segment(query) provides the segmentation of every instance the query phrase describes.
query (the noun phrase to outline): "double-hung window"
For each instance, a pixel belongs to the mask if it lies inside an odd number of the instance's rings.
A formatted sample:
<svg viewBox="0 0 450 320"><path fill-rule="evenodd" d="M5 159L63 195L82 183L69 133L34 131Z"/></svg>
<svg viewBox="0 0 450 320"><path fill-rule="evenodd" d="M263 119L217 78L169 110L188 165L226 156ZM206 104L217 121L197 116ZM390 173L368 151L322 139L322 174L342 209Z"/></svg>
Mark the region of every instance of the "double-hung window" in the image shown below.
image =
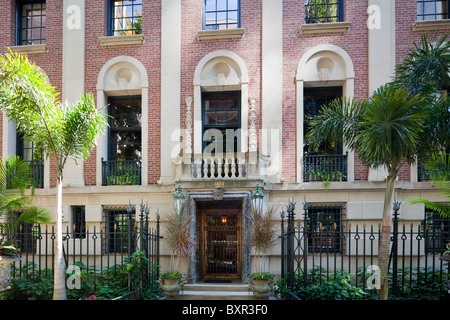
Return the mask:
<svg viewBox="0 0 450 320"><path fill-rule="evenodd" d="M132 0L128 1L118 0L109 0L108 5L108 35L113 36L129 35L142 34L142 0Z"/></svg>
<svg viewBox="0 0 450 320"><path fill-rule="evenodd" d="M17 7L17 45L27 45L44 44L46 39L46 5L45 1L19 1Z"/></svg>
<svg viewBox="0 0 450 320"><path fill-rule="evenodd" d="M344 0L304 0L305 8L305 23L309 24L314 23L343 22L343 4Z"/></svg>
<svg viewBox="0 0 450 320"><path fill-rule="evenodd" d="M450 7L450 1L446 0L417 0L417 17L418 21L448 19L448 14Z"/></svg>
<svg viewBox="0 0 450 320"><path fill-rule="evenodd" d="M240 28L240 0L203 0L203 30L233 29Z"/></svg>
<svg viewBox="0 0 450 320"><path fill-rule="evenodd" d="M202 96L203 112L202 116L203 124L204 152L219 152L227 153L240 151L240 143L239 130L241 126L240 109L240 91L231 91L227 92L204 92ZM221 136L221 141L217 141L219 131Z"/></svg>

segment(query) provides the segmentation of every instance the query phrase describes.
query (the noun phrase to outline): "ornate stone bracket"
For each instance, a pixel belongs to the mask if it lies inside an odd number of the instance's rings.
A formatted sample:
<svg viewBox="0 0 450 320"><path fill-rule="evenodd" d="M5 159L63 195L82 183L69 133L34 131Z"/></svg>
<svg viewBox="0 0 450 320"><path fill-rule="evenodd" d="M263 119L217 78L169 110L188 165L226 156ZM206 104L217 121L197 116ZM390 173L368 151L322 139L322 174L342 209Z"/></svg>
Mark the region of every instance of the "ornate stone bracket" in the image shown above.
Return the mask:
<svg viewBox="0 0 450 320"><path fill-rule="evenodd" d="M184 154L191 154L192 152L192 122L193 124L191 106L193 99L192 97L187 97L185 101L186 101L186 105L187 107L185 123L186 126L184 138Z"/></svg>
<svg viewBox="0 0 450 320"><path fill-rule="evenodd" d="M257 139L256 120L257 119L255 105L256 101L256 97L252 94L249 98L250 105L249 116L249 150L250 152L257 151Z"/></svg>

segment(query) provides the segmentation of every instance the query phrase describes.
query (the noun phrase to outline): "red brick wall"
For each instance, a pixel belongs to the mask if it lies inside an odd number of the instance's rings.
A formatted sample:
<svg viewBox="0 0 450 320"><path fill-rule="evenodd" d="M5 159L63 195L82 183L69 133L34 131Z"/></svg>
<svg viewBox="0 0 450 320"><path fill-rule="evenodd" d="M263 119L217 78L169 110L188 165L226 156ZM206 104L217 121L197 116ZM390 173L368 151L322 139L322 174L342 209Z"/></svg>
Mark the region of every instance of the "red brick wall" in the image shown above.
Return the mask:
<svg viewBox="0 0 450 320"><path fill-rule="evenodd" d="M143 134L148 134L148 179L149 183L156 183L160 176L160 130L161 126L160 119L160 56L161 9L159 1L143 1L143 20L142 25L145 41L143 45L106 48L100 46L100 37L106 35L106 1L86 1L86 63L85 72L86 76L85 87L85 92L92 92L96 98L96 87L98 74L105 63L115 57L123 55L134 57L142 63L147 71L149 79L149 89L148 93L149 99L148 105L149 131ZM85 162L85 181L86 185L94 185L96 173L96 150L94 150L89 158Z"/></svg>
<svg viewBox="0 0 450 320"><path fill-rule="evenodd" d="M296 164L299 160L296 156L296 139L297 135L296 128L296 87L295 80L298 63L303 55L311 48L321 44L332 44L340 47L348 53L353 61L355 73L355 90L354 94L355 98L368 98L368 31L366 26L367 16L367 1L355 0L346 0L344 10L345 14L344 21L351 22L350 30L346 33L301 35L300 28L304 20L304 6L303 1L291 0L284 0L283 20L284 28L283 34L284 54L283 109L283 174L288 182L294 182L296 178ZM355 168L359 168L355 174L355 179L362 180L367 180L367 170L363 170L359 161L355 158Z"/></svg>
<svg viewBox="0 0 450 320"><path fill-rule="evenodd" d="M57 92L61 92L62 84L62 31L63 27L62 23L63 11L63 5L62 1L56 0L47 0L46 19L46 43L48 47L48 52L43 54L34 54L27 56L32 62L44 70L47 75L52 86L56 87ZM2 52L6 52L6 47L15 45L16 33L16 21L15 17L16 7L16 1L7 1L1 6L7 10L2 10L0 14L0 25L2 29L0 36L0 44ZM51 166L51 186L56 186L56 168L53 163Z"/></svg>

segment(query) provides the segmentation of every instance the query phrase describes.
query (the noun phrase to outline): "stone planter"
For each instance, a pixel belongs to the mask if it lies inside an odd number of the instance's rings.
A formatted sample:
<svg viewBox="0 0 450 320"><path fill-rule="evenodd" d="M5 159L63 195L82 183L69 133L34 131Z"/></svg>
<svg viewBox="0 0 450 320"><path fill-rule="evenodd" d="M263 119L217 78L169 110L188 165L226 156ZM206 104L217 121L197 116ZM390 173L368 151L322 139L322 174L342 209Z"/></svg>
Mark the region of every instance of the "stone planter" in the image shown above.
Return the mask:
<svg viewBox="0 0 450 320"><path fill-rule="evenodd" d="M180 279L164 279L161 283L161 288L164 292L166 299L171 300L175 299L175 297L179 295L181 287Z"/></svg>
<svg viewBox="0 0 450 320"><path fill-rule="evenodd" d="M269 297L270 285L269 280L252 280L251 289L255 297L261 299L266 299Z"/></svg>
<svg viewBox="0 0 450 320"><path fill-rule="evenodd" d="M11 264L16 261L20 260L20 257L6 256L0 256L0 293L9 289L10 288L11 276Z"/></svg>
<svg viewBox="0 0 450 320"><path fill-rule="evenodd" d="M450 262L450 254L445 254L441 256L440 259L440 260Z"/></svg>

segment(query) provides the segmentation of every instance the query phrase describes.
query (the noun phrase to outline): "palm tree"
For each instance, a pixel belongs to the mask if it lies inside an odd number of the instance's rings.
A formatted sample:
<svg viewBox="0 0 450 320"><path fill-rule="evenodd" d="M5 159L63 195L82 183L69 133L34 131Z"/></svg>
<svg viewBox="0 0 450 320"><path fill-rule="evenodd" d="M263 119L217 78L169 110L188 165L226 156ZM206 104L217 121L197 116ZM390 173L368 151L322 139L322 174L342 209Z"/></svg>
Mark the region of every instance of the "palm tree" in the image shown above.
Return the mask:
<svg viewBox="0 0 450 320"><path fill-rule="evenodd" d="M384 198L381 235L379 251L379 265L381 272L380 276L381 282L378 296L379 300L386 300L388 296L388 287L387 283L389 252L389 240L391 228L391 215L393 202L394 186L400 168L406 163L410 164L415 162L415 158L419 147L420 135L424 127L424 111L419 96L410 97L408 90L387 85L377 89L369 99L357 101L352 101L345 98L336 100L329 107L325 106L320 115L312 121L311 129L307 136L313 147L318 147L322 142L332 138L342 138L343 143L347 145L350 149L358 153L360 159L367 165L373 168L384 166L389 170Z"/></svg>
<svg viewBox="0 0 450 320"><path fill-rule="evenodd" d="M6 233L22 223L48 223L50 220L50 213L46 209L39 206L33 205L33 191L29 164L16 156L10 156L5 160L0 158L0 234ZM24 191L31 188L31 196L27 196ZM20 211L18 217L10 216ZM0 242L3 240L0 237Z"/></svg>
<svg viewBox="0 0 450 320"><path fill-rule="evenodd" d="M27 56L10 52L0 57L0 85L2 89L0 96L0 105L4 114L10 119L14 120L19 129L32 141L41 144L47 156L53 159L57 168L57 248L55 258L55 271L54 300L66 300L65 283L65 277L62 246L62 200L63 170L67 160L71 158L78 160L87 158L95 144L97 137L104 132L107 124L103 115L96 109L93 97L89 94L80 96L80 100L71 105L58 102L58 94L55 89L46 83L46 79L41 69L29 61Z"/></svg>

